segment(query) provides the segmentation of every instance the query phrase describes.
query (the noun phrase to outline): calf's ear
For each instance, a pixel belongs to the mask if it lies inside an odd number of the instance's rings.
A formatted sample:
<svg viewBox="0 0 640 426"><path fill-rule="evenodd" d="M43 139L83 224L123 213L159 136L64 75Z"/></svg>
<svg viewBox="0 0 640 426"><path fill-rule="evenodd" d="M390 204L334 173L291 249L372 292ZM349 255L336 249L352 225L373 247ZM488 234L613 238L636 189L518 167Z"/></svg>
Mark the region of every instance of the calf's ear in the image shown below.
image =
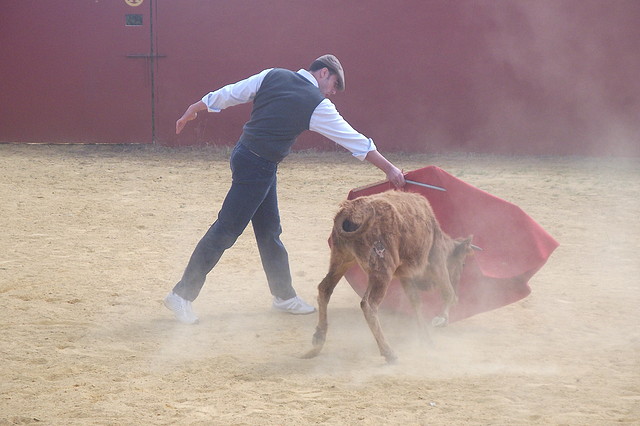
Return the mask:
<svg viewBox="0 0 640 426"><path fill-rule="evenodd" d="M469 255L473 253L472 243L473 235L471 235L464 239L456 239L455 244L454 255L459 256L465 256Z"/></svg>

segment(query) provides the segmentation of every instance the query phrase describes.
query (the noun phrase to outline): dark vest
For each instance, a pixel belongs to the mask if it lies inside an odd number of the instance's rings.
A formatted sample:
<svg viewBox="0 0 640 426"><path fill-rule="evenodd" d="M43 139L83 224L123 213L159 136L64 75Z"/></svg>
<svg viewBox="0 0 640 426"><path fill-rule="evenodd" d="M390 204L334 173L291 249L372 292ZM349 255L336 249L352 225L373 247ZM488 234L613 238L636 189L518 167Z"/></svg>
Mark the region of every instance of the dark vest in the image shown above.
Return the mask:
<svg viewBox="0 0 640 426"><path fill-rule="evenodd" d="M253 108L250 119L244 126L239 142L258 155L270 161L279 162L288 155L298 135L309 128L310 119L313 112L324 98L319 89L300 74L288 70L276 68L267 73L253 101Z"/></svg>

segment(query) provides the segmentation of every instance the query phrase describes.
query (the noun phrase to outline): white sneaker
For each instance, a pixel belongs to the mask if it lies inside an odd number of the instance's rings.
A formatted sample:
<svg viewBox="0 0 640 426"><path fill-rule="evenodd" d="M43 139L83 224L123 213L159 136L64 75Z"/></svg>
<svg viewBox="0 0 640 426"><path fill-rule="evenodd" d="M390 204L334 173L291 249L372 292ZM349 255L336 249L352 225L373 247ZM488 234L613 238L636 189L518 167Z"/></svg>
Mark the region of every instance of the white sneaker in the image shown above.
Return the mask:
<svg viewBox="0 0 640 426"><path fill-rule="evenodd" d="M184 299L172 291L166 296L164 300L164 304L167 308L173 312L176 318L181 322L187 324L194 324L198 322L198 318L192 310L191 301Z"/></svg>
<svg viewBox="0 0 640 426"><path fill-rule="evenodd" d="M308 304L297 296L286 300L284 300L274 296L273 305L272 303L273 308L279 311L299 315L303 315L310 314L316 311L315 307Z"/></svg>

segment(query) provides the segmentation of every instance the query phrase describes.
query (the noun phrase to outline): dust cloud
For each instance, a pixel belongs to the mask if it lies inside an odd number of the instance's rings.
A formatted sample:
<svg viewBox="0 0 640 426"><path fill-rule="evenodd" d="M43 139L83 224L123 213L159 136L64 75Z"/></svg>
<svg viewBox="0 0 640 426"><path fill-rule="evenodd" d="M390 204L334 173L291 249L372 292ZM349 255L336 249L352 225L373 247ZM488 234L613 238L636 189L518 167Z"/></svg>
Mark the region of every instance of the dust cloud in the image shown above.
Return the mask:
<svg viewBox="0 0 640 426"><path fill-rule="evenodd" d="M409 171L432 163L476 186L520 206L561 243L547 263L531 280L532 294L522 301L433 330L434 350L422 347L413 317L382 313L381 320L386 336L400 358L396 365L386 365L359 308L359 298L345 281L338 284L329 307L329 329L324 350L313 360L299 358L309 350L318 315L292 316L271 312L271 300L251 233L244 234L213 271L194 307L202 322L194 327L177 323L161 302L182 272L188 257L211 220L227 189L228 169L226 154L209 150L170 150L99 147L0 145L0 196L3 200L5 231L0 238L1 386L2 408L0 423L36 421L54 424L312 424L470 424L597 424L639 421L640 384L638 310L640 299L639 229L640 171L637 161L599 158L393 155L392 160ZM342 154L293 154L280 166L279 185L284 241L289 252L295 288L306 301L315 302L317 284L327 272L329 256L327 240L335 210L350 189L381 179L379 172Z"/></svg>
<svg viewBox="0 0 640 426"><path fill-rule="evenodd" d="M640 5L636 2L570 1L534 1L469 3L467 12L487 21L479 37L484 37L483 56L474 66L472 84L476 111L485 118L474 131L478 138L489 144L505 144L503 152L540 153L540 146L548 153L563 154L579 152L588 155L640 156L640 129L637 118L640 114L640 87L636 74L640 67L640 54L637 48L640 32L636 23L640 15ZM468 148L481 148L469 140Z"/></svg>

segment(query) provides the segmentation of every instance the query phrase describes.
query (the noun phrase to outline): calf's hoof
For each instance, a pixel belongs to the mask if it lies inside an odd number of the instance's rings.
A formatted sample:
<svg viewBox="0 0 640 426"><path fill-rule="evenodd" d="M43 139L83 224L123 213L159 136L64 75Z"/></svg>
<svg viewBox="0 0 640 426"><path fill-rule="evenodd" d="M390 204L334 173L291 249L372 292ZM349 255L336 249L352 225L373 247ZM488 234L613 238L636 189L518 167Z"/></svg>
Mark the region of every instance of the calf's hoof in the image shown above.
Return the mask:
<svg viewBox="0 0 640 426"><path fill-rule="evenodd" d="M396 364L398 360L397 356L393 355L385 357L387 364Z"/></svg>
<svg viewBox="0 0 640 426"><path fill-rule="evenodd" d="M313 346L316 347L318 346L323 347L321 346L325 343L326 337L326 332L318 331L316 331L313 336L312 341Z"/></svg>
<svg viewBox="0 0 640 426"><path fill-rule="evenodd" d="M432 326L435 327L445 327L448 323L448 319L445 317L437 316L432 319Z"/></svg>
<svg viewBox="0 0 640 426"><path fill-rule="evenodd" d="M393 364L397 362L398 358L396 354L394 352L390 351L382 354L388 364Z"/></svg>
<svg viewBox="0 0 640 426"><path fill-rule="evenodd" d="M310 359L316 357L320 352L322 348L322 346L318 347L314 347L306 353L301 356L301 358L306 359Z"/></svg>

